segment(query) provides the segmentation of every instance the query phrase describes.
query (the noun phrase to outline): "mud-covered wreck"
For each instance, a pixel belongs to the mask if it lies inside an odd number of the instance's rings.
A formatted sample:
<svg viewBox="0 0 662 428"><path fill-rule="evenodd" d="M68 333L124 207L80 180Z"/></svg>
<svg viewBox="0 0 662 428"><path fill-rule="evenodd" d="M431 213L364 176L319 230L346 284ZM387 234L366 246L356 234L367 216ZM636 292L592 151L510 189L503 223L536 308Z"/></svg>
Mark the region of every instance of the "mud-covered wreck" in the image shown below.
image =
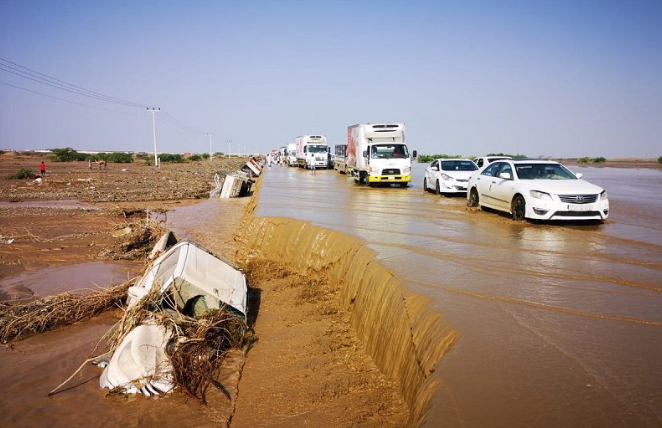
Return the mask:
<svg viewBox="0 0 662 428"><path fill-rule="evenodd" d="M121 393L142 393L148 396L168 392L178 386L191 395L204 401L204 390L227 350L240 346L246 334L247 294L246 277L241 271L190 242L178 242L172 233L168 231L157 243L150 256L151 263L142 277L128 289L127 308L121 321L108 332L107 337L111 344L111 351L96 359L94 363L104 368L99 386Z"/></svg>

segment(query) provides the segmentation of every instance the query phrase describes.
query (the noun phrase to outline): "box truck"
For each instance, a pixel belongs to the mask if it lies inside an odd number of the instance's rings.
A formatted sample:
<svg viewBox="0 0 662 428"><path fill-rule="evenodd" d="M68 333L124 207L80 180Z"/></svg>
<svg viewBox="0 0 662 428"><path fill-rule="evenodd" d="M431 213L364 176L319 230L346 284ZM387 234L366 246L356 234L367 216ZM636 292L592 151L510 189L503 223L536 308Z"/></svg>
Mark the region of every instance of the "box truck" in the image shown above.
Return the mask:
<svg viewBox="0 0 662 428"><path fill-rule="evenodd" d="M292 143L287 145L287 156L286 158L288 166L297 166L296 148L296 144Z"/></svg>
<svg viewBox="0 0 662 428"><path fill-rule="evenodd" d="M318 168L327 168L329 163L329 150L326 141L326 137L321 135L304 135L296 138L295 142L296 146L296 155L298 166L301 168L305 168L309 169L313 167Z"/></svg>
<svg viewBox="0 0 662 428"><path fill-rule="evenodd" d="M382 183L396 183L403 187L407 187L412 178L411 173L411 165L412 159L405 141L405 127L403 123L368 124L349 125L347 132L348 139L347 158L347 167L351 168L356 182L371 185ZM417 157L415 150L412 157Z"/></svg>

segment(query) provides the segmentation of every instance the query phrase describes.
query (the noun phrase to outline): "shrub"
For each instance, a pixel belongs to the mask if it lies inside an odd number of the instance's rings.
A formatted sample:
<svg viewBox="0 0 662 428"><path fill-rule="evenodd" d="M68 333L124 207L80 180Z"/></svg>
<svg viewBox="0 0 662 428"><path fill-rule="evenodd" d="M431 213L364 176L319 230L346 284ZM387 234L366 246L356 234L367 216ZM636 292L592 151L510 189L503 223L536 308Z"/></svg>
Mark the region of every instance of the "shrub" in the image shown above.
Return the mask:
<svg viewBox="0 0 662 428"><path fill-rule="evenodd" d="M190 156L189 156L188 160L193 161L199 161L203 159L203 158L204 157L199 154L195 154ZM207 156L208 158L208 155Z"/></svg>
<svg viewBox="0 0 662 428"><path fill-rule="evenodd" d="M523 154L518 154L514 155L503 153L491 153L486 155L487 156L501 156L510 157L514 159L524 159L528 158L528 156Z"/></svg>
<svg viewBox="0 0 662 428"><path fill-rule="evenodd" d="M591 159L588 157L583 157L578 159L578 163L584 164L589 163Z"/></svg>
<svg viewBox="0 0 662 428"><path fill-rule="evenodd" d="M51 150L52 154L51 159L52 161L59 162L80 161L87 160L89 156L87 155L76 152L73 148L68 147L66 148L57 148Z"/></svg>
<svg viewBox="0 0 662 428"><path fill-rule="evenodd" d="M35 178L36 176L32 171L26 168L22 167L18 172L14 174L7 177L9 179L22 179Z"/></svg>
<svg viewBox="0 0 662 428"><path fill-rule="evenodd" d="M592 159L592 162L597 163L602 163L606 162L606 159L603 157L597 157Z"/></svg>
<svg viewBox="0 0 662 428"><path fill-rule="evenodd" d="M662 156L660 156L659 158L658 156L657 162L661 164L662 164Z"/></svg>
<svg viewBox="0 0 662 428"><path fill-rule="evenodd" d="M133 159L132 155L128 153L115 152L111 153L100 153L96 155L94 160L102 159L109 163L132 163Z"/></svg>
<svg viewBox="0 0 662 428"><path fill-rule="evenodd" d="M419 154L418 157L418 162L421 163L427 163L439 158L460 158L463 156L457 155L438 154L430 155L423 155Z"/></svg>
<svg viewBox="0 0 662 428"><path fill-rule="evenodd" d="M161 162L172 163L183 163L184 159L182 155L180 154L174 154L164 153L159 156Z"/></svg>

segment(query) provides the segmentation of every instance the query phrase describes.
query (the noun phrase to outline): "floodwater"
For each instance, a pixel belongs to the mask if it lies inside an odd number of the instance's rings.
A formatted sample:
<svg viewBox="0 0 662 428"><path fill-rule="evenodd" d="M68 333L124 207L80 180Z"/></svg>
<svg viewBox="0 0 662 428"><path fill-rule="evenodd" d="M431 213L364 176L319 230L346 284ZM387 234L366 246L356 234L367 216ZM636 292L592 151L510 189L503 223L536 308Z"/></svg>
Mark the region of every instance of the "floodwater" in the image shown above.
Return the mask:
<svg viewBox="0 0 662 428"><path fill-rule="evenodd" d="M83 293L87 291L122 283L139 274L142 267L130 262L115 261L111 262L99 261L94 261L65 266L47 268L34 271L28 271L18 275L0 280L0 301L5 295L10 300L42 297L67 292Z"/></svg>
<svg viewBox="0 0 662 428"><path fill-rule="evenodd" d="M100 368L84 362L90 357L103 353L105 343L102 339L118 320L117 314L109 311L86 322L77 323L67 328L32 336L8 346L0 346L0 426L25 427L47 426L56 428L78 426L109 427L176 427L189 426L194 418L196 426L225 426L231 409L225 396L215 390L208 393L209 406L204 406L182 394L173 394L164 399L157 398L145 399L141 396L107 396L107 390L99 389ZM83 291L111 284L119 284L141 272L143 263L94 261L27 272L0 280L0 297L41 297L65 291ZM228 200L208 200L194 206L183 207L168 213L166 224L182 239L193 239L216 250L218 255L231 254L233 226L238 223L250 198ZM82 370L53 396L47 395L80 368L83 363ZM230 365L227 376L235 376L237 369ZM78 207L74 201L57 204ZM38 206L53 206L47 201Z"/></svg>
<svg viewBox="0 0 662 428"><path fill-rule="evenodd" d="M408 189L356 186L352 179L333 171L309 171L277 166L265 168L256 217L284 217L308 221L313 224L360 238L375 252L379 261L403 280L410 291L426 296L449 325L461 334L453 348L434 368L441 381L432 398L426 419L430 426L493 427L531 426L542 427L575 426L628 427L662 426L662 253L662 197L662 170L571 167L586 179L605 188L610 195L610 219L604 224L553 224L516 223L499 213L467 209L464 197L443 197L424 192L422 186L424 164L414 165L414 180Z"/></svg>

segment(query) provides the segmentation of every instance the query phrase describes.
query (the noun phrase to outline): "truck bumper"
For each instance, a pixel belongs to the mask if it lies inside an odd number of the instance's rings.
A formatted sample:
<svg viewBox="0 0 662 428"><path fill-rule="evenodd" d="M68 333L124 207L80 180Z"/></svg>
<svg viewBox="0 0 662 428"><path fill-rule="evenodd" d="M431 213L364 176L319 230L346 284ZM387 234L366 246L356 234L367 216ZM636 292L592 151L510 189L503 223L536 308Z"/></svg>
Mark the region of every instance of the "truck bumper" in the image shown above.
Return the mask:
<svg viewBox="0 0 662 428"><path fill-rule="evenodd" d="M368 182L373 183L390 183L407 182L411 182L412 178L411 175L380 175L376 176L372 175L368 175Z"/></svg>

